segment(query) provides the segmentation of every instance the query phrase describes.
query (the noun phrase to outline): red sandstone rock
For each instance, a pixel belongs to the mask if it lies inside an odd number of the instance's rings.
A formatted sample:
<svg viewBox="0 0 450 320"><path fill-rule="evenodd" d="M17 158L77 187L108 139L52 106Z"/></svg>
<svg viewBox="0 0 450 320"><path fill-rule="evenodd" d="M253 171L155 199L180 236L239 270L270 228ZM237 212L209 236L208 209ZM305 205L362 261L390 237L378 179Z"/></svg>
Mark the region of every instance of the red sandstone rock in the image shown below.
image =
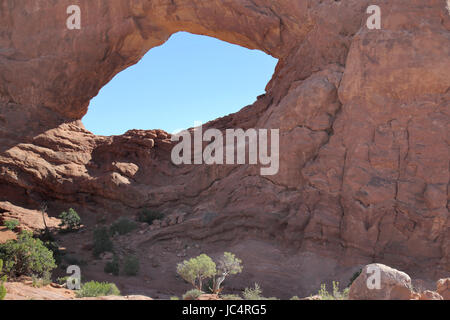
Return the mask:
<svg viewBox="0 0 450 320"><path fill-rule="evenodd" d="M445 278L447 279L440 279L437 283L437 293L441 295L442 296L444 300L450 300L450 278Z"/></svg>
<svg viewBox="0 0 450 320"><path fill-rule="evenodd" d="M0 4L0 196L0 200L35 211L44 200L49 206L49 213L55 215L70 207L76 208L89 228L107 217L108 221L123 215L133 215L148 206L166 213L187 213L175 224L143 234L134 247L147 257L162 240L170 250L174 239L192 243L200 239L205 252L214 255L231 250L244 259L244 273L232 285L250 285L249 281L257 280L268 294L289 297L294 293L305 296L318 289L323 279L349 281L349 268L376 260L423 278L436 280L447 276L450 269L450 223L448 207L449 160L450 60L450 17L445 0L397 0L382 4L382 30L368 30L365 25L369 0L329 1L246 1L238 0L193 2L190 6L167 0L79 1L83 16L82 30L72 31L66 29L66 4L61 2L15 0ZM271 177L259 177L257 168L249 166L174 166L170 161L170 136L159 130L149 131L133 130L116 137L99 137L85 130L80 120L86 113L90 99L116 74L136 62L151 48L161 44L179 30L211 36L253 49L262 50L281 60L266 92L252 105L235 114L210 122L206 126L218 128L281 128L280 173ZM170 270L180 259L173 257L162 260L163 268ZM152 284L163 291L169 283L168 278Z"/></svg>
<svg viewBox="0 0 450 320"><path fill-rule="evenodd" d="M414 299L414 295L412 291L411 278L405 273L381 264L371 264L364 267L361 273L352 284L349 291L349 300L407 300ZM379 275L379 282L378 284L374 277Z"/></svg>
<svg viewBox="0 0 450 320"><path fill-rule="evenodd" d="M426 290L420 294L420 299L418 300L443 300L443 298L439 293L428 290Z"/></svg>
<svg viewBox="0 0 450 320"><path fill-rule="evenodd" d="M203 294L199 296L196 300L206 301L213 300L221 300L218 295L214 294Z"/></svg>

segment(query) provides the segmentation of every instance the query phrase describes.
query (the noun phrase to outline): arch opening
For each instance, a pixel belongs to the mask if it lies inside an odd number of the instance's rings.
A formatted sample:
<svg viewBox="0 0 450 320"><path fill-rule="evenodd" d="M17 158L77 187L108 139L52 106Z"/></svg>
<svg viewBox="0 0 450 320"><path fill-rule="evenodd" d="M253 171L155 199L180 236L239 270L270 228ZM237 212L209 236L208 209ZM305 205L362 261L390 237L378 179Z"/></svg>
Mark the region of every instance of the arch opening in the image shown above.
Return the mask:
<svg viewBox="0 0 450 320"><path fill-rule="evenodd" d="M95 134L105 136L122 134L131 129L160 129L170 132L193 127L195 122L206 122L238 111L244 107L253 104L258 96L265 93L265 87L272 77L278 60L258 50L251 50L210 37L191 34L186 32L178 32L161 46L152 49L135 65L128 68L117 75L91 100L88 111L82 121L86 128Z"/></svg>

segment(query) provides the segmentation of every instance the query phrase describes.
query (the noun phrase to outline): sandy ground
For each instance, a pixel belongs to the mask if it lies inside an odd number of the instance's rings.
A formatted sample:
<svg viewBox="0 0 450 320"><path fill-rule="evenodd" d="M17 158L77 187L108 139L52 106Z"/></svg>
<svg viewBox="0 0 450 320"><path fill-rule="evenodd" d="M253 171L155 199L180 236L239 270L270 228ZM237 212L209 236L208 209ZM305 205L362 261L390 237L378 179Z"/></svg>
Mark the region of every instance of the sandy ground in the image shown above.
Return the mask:
<svg viewBox="0 0 450 320"><path fill-rule="evenodd" d="M24 282L14 282L4 283L7 290L7 294L5 300L152 300L151 298L143 296L114 296L90 298L77 299L74 291L66 289L54 284L48 285L40 288L36 288L31 285L31 281Z"/></svg>

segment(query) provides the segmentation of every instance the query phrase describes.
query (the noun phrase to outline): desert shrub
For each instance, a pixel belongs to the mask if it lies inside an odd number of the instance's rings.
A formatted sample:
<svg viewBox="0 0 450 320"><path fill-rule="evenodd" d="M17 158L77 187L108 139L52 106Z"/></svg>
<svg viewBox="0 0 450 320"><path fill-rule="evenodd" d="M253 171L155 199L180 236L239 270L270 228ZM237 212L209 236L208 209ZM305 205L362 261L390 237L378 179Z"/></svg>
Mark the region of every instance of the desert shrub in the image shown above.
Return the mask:
<svg viewBox="0 0 450 320"><path fill-rule="evenodd" d="M60 277L59 276L56 280L56 284L57 283L63 286L67 285L67 281L71 278L71 282L74 284L75 284L79 281L82 282L83 278L82 279L81 275L79 279L72 278L69 274L68 276Z"/></svg>
<svg viewBox="0 0 450 320"><path fill-rule="evenodd" d="M204 294L204 292L200 290L196 289L194 289L187 291L182 297L183 300L195 300L203 294Z"/></svg>
<svg viewBox="0 0 450 320"><path fill-rule="evenodd" d="M260 284L255 283L254 286L254 288L245 288L244 293L243 291L243 296L245 300L261 300L263 299L262 295L261 297L262 291L259 285Z"/></svg>
<svg viewBox="0 0 450 320"><path fill-rule="evenodd" d="M36 288L38 288L49 285L52 282L50 273L49 272L45 272L42 277L36 276L37 275L32 275L32 286Z"/></svg>
<svg viewBox="0 0 450 320"><path fill-rule="evenodd" d="M199 291L202 289L204 280L213 277L216 273L216 265L210 257L205 254L201 254L201 255L195 258L188 260L183 261L183 263L178 264L177 269L177 273L186 281L190 283Z"/></svg>
<svg viewBox="0 0 450 320"><path fill-rule="evenodd" d="M85 266L86 266L88 262L76 255L66 255L64 256L64 260L68 265Z"/></svg>
<svg viewBox="0 0 450 320"><path fill-rule="evenodd" d="M180 298L176 296L172 296L171 298L170 296L170 300L175 301L180 300Z"/></svg>
<svg viewBox="0 0 450 320"><path fill-rule="evenodd" d="M301 300L298 296L294 296L289 300Z"/></svg>
<svg viewBox="0 0 450 320"><path fill-rule="evenodd" d="M254 286L254 288L246 288L243 293L243 296L245 300L277 300L277 298L273 297L267 298L263 296L262 295L262 291L259 285L260 284L255 283Z"/></svg>
<svg viewBox="0 0 450 320"><path fill-rule="evenodd" d="M152 224L154 220L160 220L164 218L164 214L160 212L159 212L146 209L142 211L141 211L138 216L138 221L147 223L151 225Z"/></svg>
<svg viewBox="0 0 450 320"><path fill-rule="evenodd" d="M54 261L55 259L55 263L58 267L61 264L64 254L60 249L60 248L57 242L55 241L44 241L42 238L41 240L47 249L48 249L53 253Z"/></svg>
<svg viewBox="0 0 450 320"><path fill-rule="evenodd" d="M219 297L223 300L229 300L233 301L234 299L234 301L239 300L244 300L238 295L228 294L226 295L222 295Z"/></svg>
<svg viewBox="0 0 450 320"><path fill-rule="evenodd" d="M135 256L132 255L130 256L125 257L123 267L123 271L125 275L130 276L135 276L138 274L140 266L139 261L139 259Z"/></svg>
<svg viewBox="0 0 450 320"><path fill-rule="evenodd" d="M318 296L320 296L321 300L347 300L348 298L348 293L349 289L347 288L342 292L340 292L339 286L339 282L337 282L333 281L333 291L332 293L328 292L325 284L322 284L320 289L318 293Z"/></svg>
<svg viewBox="0 0 450 320"><path fill-rule="evenodd" d="M116 296L120 295L120 292L116 285L113 283L90 281L90 282L85 283L82 285L80 290L76 294L78 298L89 297L109 296L111 295Z"/></svg>
<svg viewBox="0 0 450 320"><path fill-rule="evenodd" d="M60 214L59 217L62 220L60 224L60 227L66 227L67 232L68 231L73 231L79 228L81 224L81 220L78 214L74 209L71 208L67 211L65 211Z"/></svg>
<svg viewBox="0 0 450 320"><path fill-rule="evenodd" d="M15 229L19 226L20 222L18 220L12 219L10 220L8 220L4 221L4 225L7 229L11 230L11 231Z"/></svg>
<svg viewBox="0 0 450 320"><path fill-rule="evenodd" d="M352 276L349 281L349 284L347 285L348 289L359 276L362 272L362 269L358 270L360 271L355 272Z"/></svg>
<svg viewBox="0 0 450 320"><path fill-rule="evenodd" d="M120 271L120 268L118 259L116 255L114 255L113 258L113 260L109 262L107 262L104 268L104 272L109 274L113 274L114 276L118 276Z"/></svg>
<svg viewBox="0 0 450 320"><path fill-rule="evenodd" d="M114 222L110 228L110 231L112 235L118 233L119 235L123 235L128 233L131 232L137 228L137 224L136 222L126 218L121 218Z"/></svg>
<svg viewBox="0 0 450 320"><path fill-rule="evenodd" d="M45 246L41 240L33 238L32 233L24 231L19 236L17 240L10 240L3 244L0 244L0 259L8 262L7 272L12 276L16 276L25 275L30 276L34 275L39 276L43 276L46 272L50 273L56 266L52 251L45 247Z"/></svg>
<svg viewBox="0 0 450 320"><path fill-rule="evenodd" d="M3 275L3 260L0 259L0 300L4 300L5 297L7 292L6 293L6 289L4 285L4 284L7 280L7 276L5 275Z"/></svg>
<svg viewBox="0 0 450 320"><path fill-rule="evenodd" d="M67 280L68 280L70 276L66 276L62 277L58 277L56 280L56 281L59 285L63 285L67 284Z"/></svg>
<svg viewBox="0 0 450 320"><path fill-rule="evenodd" d="M110 238L110 236L107 228L105 227L101 227L94 230L94 243L93 250L94 256L98 257L101 253L108 252L112 252L113 250L113 244Z"/></svg>

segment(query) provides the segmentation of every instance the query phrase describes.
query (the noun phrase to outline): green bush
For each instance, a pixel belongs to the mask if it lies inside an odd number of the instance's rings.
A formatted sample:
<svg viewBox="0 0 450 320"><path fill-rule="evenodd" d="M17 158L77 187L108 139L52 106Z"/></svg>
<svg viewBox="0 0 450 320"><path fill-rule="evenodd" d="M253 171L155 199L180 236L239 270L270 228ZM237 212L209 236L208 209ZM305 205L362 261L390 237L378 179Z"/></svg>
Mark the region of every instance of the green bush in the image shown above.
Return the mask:
<svg viewBox="0 0 450 320"><path fill-rule="evenodd" d="M175 301L180 300L180 298L176 296L172 296L171 298L170 296L170 300Z"/></svg>
<svg viewBox="0 0 450 320"><path fill-rule="evenodd" d="M254 288L246 288L243 293L243 296L245 300L276 300L278 299L274 297L268 298L262 296L262 291L259 285L260 284L255 283L254 286Z"/></svg>
<svg viewBox="0 0 450 320"><path fill-rule="evenodd" d="M19 236L17 240L10 240L3 244L0 244L0 259L7 262L7 272L12 276L18 276L25 275L30 276L34 275L39 276L43 276L46 272L50 273L56 266L52 251L45 247L45 246L41 240L33 238L32 233L24 231Z"/></svg>
<svg viewBox="0 0 450 320"><path fill-rule="evenodd" d="M101 227L94 230L94 243L93 250L94 256L98 257L101 253L108 252L112 252L113 250L113 244L110 238L110 236L107 228L105 227Z"/></svg>
<svg viewBox="0 0 450 320"><path fill-rule="evenodd" d="M79 290L76 294L78 298L88 297L111 296L109 295L115 296L119 296L120 292L116 285L114 283L110 283L102 282L102 283L94 281L90 281L90 282L85 283L81 286L81 290Z"/></svg>
<svg viewBox="0 0 450 320"><path fill-rule="evenodd" d="M138 274L140 266L139 261L139 259L135 256L127 256L124 261L123 267L123 271L125 275L130 276L135 276Z"/></svg>
<svg viewBox="0 0 450 320"><path fill-rule="evenodd" d="M110 227L110 231L112 235L118 233L119 235L123 235L131 232L137 228L137 224L136 222L126 218L120 218Z"/></svg>
<svg viewBox="0 0 450 320"><path fill-rule="evenodd" d="M321 289L319 290L318 295L318 297L319 295L321 300L347 300L348 296L349 288L344 289L344 291L340 293L339 286L339 282L337 282L333 281L333 292L331 293L328 292L325 284L321 284Z"/></svg>
<svg viewBox="0 0 450 320"><path fill-rule="evenodd" d="M204 293L203 291L196 289L192 289L185 293L182 297L183 300L195 300Z"/></svg>
<svg viewBox="0 0 450 320"><path fill-rule="evenodd" d="M138 221L147 223L150 225L152 224L154 220L161 220L164 218L164 214L163 213L150 210L146 209L141 212L140 213L138 216Z"/></svg>
<svg viewBox="0 0 450 320"><path fill-rule="evenodd" d="M63 285L67 284L67 280L68 280L70 276L66 276L62 277L58 277L56 280L57 283L61 285Z"/></svg>
<svg viewBox="0 0 450 320"><path fill-rule="evenodd" d="M42 277L35 276L37 275L32 275L32 286L36 288L40 288L48 285L52 282L50 273L47 272L46 271Z"/></svg>
<svg viewBox="0 0 450 320"><path fill-rule="evenodd" d="M73 231L79 228L81 224L81 220L78 214L74 209L70 208L67 212L65 211L60 214L59 218L62 220L60 224L60 227L66 227L67 232L68 231Z"/></svg>
<svg viewBox="0 0 450 320"><path fill-rule="evenodd" d="M11 231L15 229L19 226L20 222L18 220L12 219L13 220L8 220L4 221L4 226L8 228L7 229L11 230Z"/></svg>
<svg viewBox="0 0 450 320"><path fill-rule="evenodd" d="M48 249L53 253L54 261L55 259L55 263L58 267L61 263L64 255L64 252L61 251L59 246L57 242L55 241L44 241L41 237L41 240L47 249Z"/></svg>
<svg viewBox="0 0 450 320"><path fill-rule="evenodd" d="M261 297L262 291L259 285L260 284L255 283L254 286L254 288L245 288L244 293L243 291L243 296L245 300L261 300L263 299L262 295Z"/></svg>
<svg viewBox="0 0 450 320"><path fill-rule="evenodd" d="M114 276L118 276L120 271L120 268L118 259L116 255L114 255L113 259L111 262L107 262L104 268L104 272L109 274L113 274Z"/></svg>
<svg viewBox="0 0 450 320"><path fill-rule="evenodd" d="M7 292L6 293L6 289L4 285L4 284L7 280L7 276L2 274L3 270L3 260L0 259L0 300L4 300L5 297Z"/></svg>

